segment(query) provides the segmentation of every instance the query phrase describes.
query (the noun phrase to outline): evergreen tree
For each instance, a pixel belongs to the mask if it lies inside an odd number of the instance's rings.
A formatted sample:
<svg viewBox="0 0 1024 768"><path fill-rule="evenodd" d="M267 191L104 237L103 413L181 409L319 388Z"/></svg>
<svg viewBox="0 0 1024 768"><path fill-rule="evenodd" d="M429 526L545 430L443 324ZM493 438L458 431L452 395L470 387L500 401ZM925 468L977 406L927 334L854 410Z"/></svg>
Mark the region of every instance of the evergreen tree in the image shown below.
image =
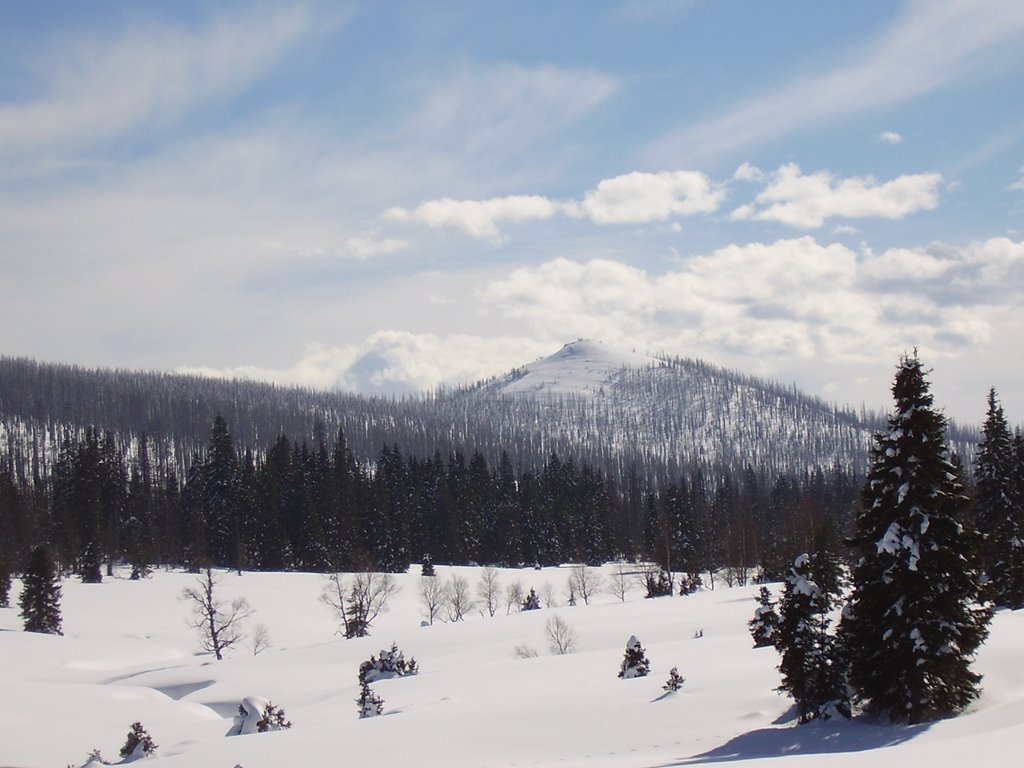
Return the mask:
<svg viewBox="0 0 1024 768"><path fill-rule="evenodd" d="M359 717L362 719L377 716L382 714L384 701L381 697L372 691L367 681L361 680L360 695L356 702L359 709Z"/></svg>
<svg viewBox="0 0 1024 768"><path fill-rule="evenodd" d="M974 508L978 529L984 538L982 546L983 559L992 588L991 593L996 604L1016 609L1024 607L1024 509L1017 473L1015 445L1002 408L998 403L995 390L991 388L988 398L988 409L976 458Z"/></svg>
<svg viewBox="0 0 1024 768"><path fill-rule="evenodd" d="M650 665L644 649L635 635L631 635L627 643L623 660L622 660L618 677L624 679L628 679L646 676L650 671Z"/></svg>
<svg viewBox="0 0 1024 768"><path fill-rule="evenodd" d="M206 517L206 533L210 562L234 569L240 569L244 559L240 514L239 463L233 440L226 421L218 414L214 420L207 455L202 469L203 489Z"/></svg>
<svg viewBox="0 0 1024 768"><path fill-rule="evenodd" d="M9 600L11 585L11 580L10 573L6 564L3 560L0 560L0 608L4 608L9 607Z"/></svg>
<svg viewBox="0 0 1024 768"><path fill-rule="evenodd" d="M30 553L28 565L23 576L23 586L19 601L25 631L62 635L60 606L61 590L57 570L49 551L43 544L34 548Z"/></svg>
<svg viewBox="0 0 1024 768"><path fill-rule="evenodd" d="M837 600L840 582L838 561L824 552L817 552L812 556L803 554L796 558L788 576L779 611L779 621L774 641L782 656L778 670L784 675L779 690L786 692L794 699L798 712L799 722L805 723L815 719L828 719L835 714L850 716L849 701L846 688L846 670L836 637L829 632L831 622L829 615Z"/></svg>
<svg viewBox="0 0 1024 768"><path fill-rule="evenodd" d="M677 667L671 667L668 678L663 686L663 690L672 693L678 692L682 687L686 680L678 673Z"/></svg>
<svg viewBox="0 0 1024 768"><path fill-rule="evenodd" d="M748 624L755 648L771 646L775 644L779 618L775 610L775 605L771 598L771 594L767 587L761 586L759 594L759 605L753 617Z"/></svg>
<svg viewBox="0 0 1024 768"><path fill-rule="evenodd" d="M972 658L987 635L991 610L979 604L981 581L975 546L976 533L965 518L967 499L945 441L945 418L935 410L924 371L916 355L901 360L892 390L896 404L886 432L875 436L870 467L851 544L859 558L852 571L853 593L842 620L841 633L850 661L850 681L856 693L869 710L889 715L893 720L916 723L959 711L978 696L980 676L969 669Z"/></svg>
<svg viewBox="0 0 1024 768"><path fill-rule="evenodd" d="M522 611L536 610L541 609L540 600L534 589L532 587L522 603L521 608Z"/></svg>

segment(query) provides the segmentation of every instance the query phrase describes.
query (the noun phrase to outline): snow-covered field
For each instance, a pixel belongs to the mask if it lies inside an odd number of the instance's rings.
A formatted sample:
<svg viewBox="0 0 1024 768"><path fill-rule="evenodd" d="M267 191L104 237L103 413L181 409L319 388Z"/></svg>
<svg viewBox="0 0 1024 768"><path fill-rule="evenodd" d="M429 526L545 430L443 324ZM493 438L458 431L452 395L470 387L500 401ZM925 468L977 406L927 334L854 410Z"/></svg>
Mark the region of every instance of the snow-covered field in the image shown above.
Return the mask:
<svg viewBox="0 0 1024 768"><path fill-rule="evenodd" d="M756 587L714 589L690 596L645 600L636 586L624 602L604 593L588 605L564 606L569 568L499 571L503 587L520 579L526 588L553 585L563 606L488 618L475 613L463 622L423 627L418 594L419 568L396 578L401 589L374 623L371 637L348 641L337 634L334 616L318 599L325 577L308 574L220 574L219 597L245 596L256 611L247 627L264 624L273 645L256 656L245 642L220 663L199 651L197 634L186 623L190 607L178 597L197 577L181 572L159 572L149 579L132 583L125 573L94 586L67 579L63 585L64 637L23 633L16 606L0 610L0 766L51 768L82 764L93 748L114 762L132 721L140 720L159 746L157 759L171 767L208 768L350 765L503 767L522 766L646 767L713 763L749 766L787 764L817 766L1009 765L1024 739L1024 612L999 612L975 667L985 675L983 696L968 714L924 726L900 727L861 722L794 725L787 699L775 693L777 656L773 648L752 649L746 623L754 611ZM418 676L378 681L372 686L384 699L384 716L359 720L356 706L358 665L393 642L420 663ZM226 737L241 699L260 696L285 709L293 729L271 733ZM621 681L617 674L627 639L636 634L653 667L649 677ZM579 635L577 651L559 657L548 652L544 623L556 613ZM662 687L673 665L687 681L679 693L666 696ZM437 579L458 572L476 586L480 569L437 567ZM515 649L524 643L538 651L537 658L521 658ZM11 606L16 604L21 584L15 579Z"/></svg>

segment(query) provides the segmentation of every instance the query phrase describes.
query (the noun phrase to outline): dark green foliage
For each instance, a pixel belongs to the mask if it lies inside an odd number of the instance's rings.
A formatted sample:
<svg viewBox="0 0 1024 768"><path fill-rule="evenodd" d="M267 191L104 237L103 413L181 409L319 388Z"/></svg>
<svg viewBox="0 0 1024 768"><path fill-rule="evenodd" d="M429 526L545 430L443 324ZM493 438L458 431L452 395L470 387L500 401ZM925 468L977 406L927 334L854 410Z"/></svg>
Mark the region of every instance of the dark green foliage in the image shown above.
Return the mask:
<svg viewBox="0 0 1024 768"><path fill-rule="evenodd" d="M279 708L268 702L261 718L257 723L257 732L261 733L289 729L293 726L292 722L286 719L284 708Z"/></svg>
<svg viewBox="0 0 1024 768"><path fill-rule="evenodd" d="M815 719L828 719L835 715L850 716L850 707L846 681L847 672L840 645L835 635L830 632L831 620L829 614L838 599L841 587L841 571L837 558L825 549L811 555L803 554L796 558L790 570L779 608L778 626L775 634L775 644L782 656L779 667L783 679L779 689L792 697L797 709L799 722L805 723Z"/></svg>
<svg viewBox="0 0 1024 768"><path fill-rule="evenodd" d="M360 683L370 683L380 679L395 677L411 676L418 674L418 665L414 657L406 661L403 653L394 642L390 649L381 649L379 658L371 655L370 659L362 663L359 668L358 677Z"/></svg>
<svg viewBox="0 0 1024 768"><path fill-rule="evenodd" d="M917 723L960 711L978 696L980 677L969 668L976 651L987 635L991 611L979 603L981 584L976 535L966 516L968 499L945 442L945 419L934 407L924 371L916 356L902 359L892 389L896 405L887 431L877 435L852 544L858 559L852 571L853 593L840 629L850 663L850 683L867 708L898 721Z"/></svg>
<svg viewBox="0 0 1024 768"><path fill-rule="evenodd" d="M384 700L372 690L368 682L362 681L360 689L360 696L356 701L359 711L359 716L361 719L382 715Z"/></svg>
<svg viewBox="0 0 1024 768"><path fill-rule="evenodd" d="M0 560L0 608L5 608L9 606L11 583L11 576L6 564L3 560Z"/></svg>
<svg viewBox="0 0 1024 768"><path fill-rule="evenodd" d="M771 599L771 595L767 587L761 586L759 594L759 605L748 625L754 644L755 648L771 646L775 645L777 637L779 618L775 610L775 605Z"/></svg>
<svg viewBox="0 0 1024 768"><path fill-rule="evenodd" d="M523 601L521 608L522 611L536 610L541 609L540 600L534 589L532 587Z"/></svg>
<svg viewBox="0 0 1024 768"><path fill-rule="evenodd" d="M683 677L679 675L677 667L672 667L669 672L669 676L666 682L663 686L663 690L672 693L676 692L681 689L686 680Z"/></svg>
<svg viewBox="0 0 1024 768"><path fill-rule="evenodd" d="M650 665L643 648L636 636L630 636L626 646L624 657L621 663L618 678L629 679L648 675L650 671Z"/></svg>
<svg viewBox="0 0 1024 768"><path fill-rule="evenodd" d="M23 588L19 599L20 615L24 622L24 631L62 635L60 606L61 592L59 576L55 565L47 547L41 545L34 548L30 553L28 565L23 576Z"/></svg>
<svg viewBox="0 0 1024 768"><path fill-rule="evenodd" d="M993 389L989 391L987 416L982 429L982 439L978 447L975 469L974 511L978 530L982 537L982 558L991 586L991 595L996 604L1016 609L1024 607L1024 506L1016 448L1002 408Z"/></svg>
<svg viewBox="0 0 1024 768"><path fill-rule="evenodd" d="M153 755L158 747L140 722L137 721L131 724L125 743L121 748L119 754L122 759L136 759Z"/></svg>
<svg viewBox="0 0 1024 768"><path fill-rule="evenodd" d="M644 582L646 590L645 598L651 598L669 596L672 594L673 588L672 578L668 571L663 568L654 569L650 568L644 573Z"/></svg>

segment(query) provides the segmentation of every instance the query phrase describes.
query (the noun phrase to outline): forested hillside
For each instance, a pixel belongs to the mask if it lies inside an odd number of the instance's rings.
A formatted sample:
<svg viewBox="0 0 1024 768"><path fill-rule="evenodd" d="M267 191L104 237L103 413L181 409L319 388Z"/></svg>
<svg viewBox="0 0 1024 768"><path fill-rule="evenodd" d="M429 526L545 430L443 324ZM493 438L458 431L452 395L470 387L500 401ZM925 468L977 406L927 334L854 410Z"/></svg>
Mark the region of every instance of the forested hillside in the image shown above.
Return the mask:
<svg viewBox="0 0 1024 768"><path fill-rule="evenodd" d="M697 573L725 565L779 573L792 549L807 545L824 525L835 538L844 531L856 501L872 432L882 422L802 395L794 390L691 360L619 358L581 342L492 381L397 400L156 373L94 370L15 359L0 359L0 507L8 563L21 563L33 541L51 542L65 568L100 576L101 562L197 564L210 561L239 568L320 570L366 565L397 571L428 554L438 562L519 564L598 561L619 555L657 560L671 570ZM953 444L969 458L973 443L954 433Z"/></svg>

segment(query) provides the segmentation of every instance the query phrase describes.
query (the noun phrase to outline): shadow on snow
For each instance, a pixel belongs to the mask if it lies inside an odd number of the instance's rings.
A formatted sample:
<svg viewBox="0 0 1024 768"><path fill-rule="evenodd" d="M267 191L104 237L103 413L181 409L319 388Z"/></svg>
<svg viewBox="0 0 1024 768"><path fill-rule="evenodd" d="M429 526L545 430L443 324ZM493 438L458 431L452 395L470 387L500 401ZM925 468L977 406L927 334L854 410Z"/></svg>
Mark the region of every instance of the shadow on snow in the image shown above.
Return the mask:
<svg viewBox="0 0 1024 768"><path fill-rule="evenodd" d="M908 741L925 732L932 724L926 723L912 726L883 724L860 719L852 721L834 719L827 721L816 721L803 725L762 728L738 735L721 746L700 754L674 762L662 764L659 768L674 766L698 765L741 760L835 753L852 753L894 746ZM783 717L776 721L777 725L787 718Z"/></svg>

